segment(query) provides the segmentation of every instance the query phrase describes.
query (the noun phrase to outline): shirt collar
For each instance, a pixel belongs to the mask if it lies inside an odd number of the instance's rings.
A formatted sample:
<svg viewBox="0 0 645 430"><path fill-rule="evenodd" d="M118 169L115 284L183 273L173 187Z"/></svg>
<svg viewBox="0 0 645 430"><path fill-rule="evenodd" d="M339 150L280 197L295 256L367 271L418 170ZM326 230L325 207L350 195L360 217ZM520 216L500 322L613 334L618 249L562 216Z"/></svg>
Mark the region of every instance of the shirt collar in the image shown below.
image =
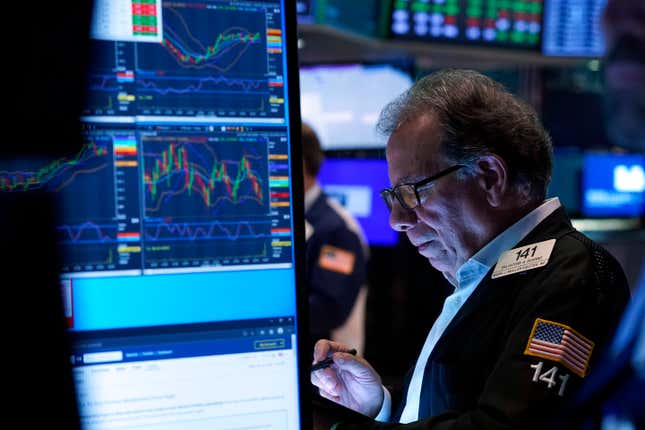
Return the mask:
<svg viewBox="0 0 645 430"><path fill-rule="evenodd" d="M498 260L502 253L510 249L518 243L536 227L541 222L561 206L558 196L543 201L543 203L516 222L488 243L469 259L457 270L456 277L456 283L448 279L457 289L461 285L472 282L473 278L479 277L483 278Z"/></svg>
<svg viewBox="0 0 645 430"><path fill-rule="evenodd" d="M320 195L322 191L318 183L319 182L315 182L305 193L304 202L305 212L309 211L309 210L313 205Z"/></svg>

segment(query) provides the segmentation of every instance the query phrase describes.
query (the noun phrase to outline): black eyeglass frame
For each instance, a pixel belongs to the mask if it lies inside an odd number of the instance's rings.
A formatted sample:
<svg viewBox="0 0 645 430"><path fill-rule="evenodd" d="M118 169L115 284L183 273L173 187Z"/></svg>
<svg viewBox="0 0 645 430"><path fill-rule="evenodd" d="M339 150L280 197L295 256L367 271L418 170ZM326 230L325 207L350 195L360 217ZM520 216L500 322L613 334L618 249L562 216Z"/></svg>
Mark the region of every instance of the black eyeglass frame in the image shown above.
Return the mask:
<svg viewBox="0 0 645 430"><path fill-rule="evenodd" d="M437 173L436 174L413 183L401 183L392 188L386 188L380 191L380 195L384 201L389 211L392 211L393 196L397 200L402 207L407 210L413 210L421 204L421 200L419 194L419 189L445 176L467 166L459 164L447 168ZM407 204L397 191L402 187L412 187L416 200L416 204L411 207Z"/></svg>

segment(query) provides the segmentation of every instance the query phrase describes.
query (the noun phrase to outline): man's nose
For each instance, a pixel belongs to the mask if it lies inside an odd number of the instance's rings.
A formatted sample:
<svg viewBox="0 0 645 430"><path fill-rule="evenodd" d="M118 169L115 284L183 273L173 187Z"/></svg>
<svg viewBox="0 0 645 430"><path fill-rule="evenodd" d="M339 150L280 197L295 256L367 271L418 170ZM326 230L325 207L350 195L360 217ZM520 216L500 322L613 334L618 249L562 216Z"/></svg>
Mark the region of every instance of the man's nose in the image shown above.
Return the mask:
<svg viewBox="0 0 645 430"><path fill-rule="evenodd" d="M396 231L403 232L409 230L414 227L418 220L416 215L413 210L408 210L404 208L397 202L393 202L392 210L390 214L389 220L391 228Z"/></svg>

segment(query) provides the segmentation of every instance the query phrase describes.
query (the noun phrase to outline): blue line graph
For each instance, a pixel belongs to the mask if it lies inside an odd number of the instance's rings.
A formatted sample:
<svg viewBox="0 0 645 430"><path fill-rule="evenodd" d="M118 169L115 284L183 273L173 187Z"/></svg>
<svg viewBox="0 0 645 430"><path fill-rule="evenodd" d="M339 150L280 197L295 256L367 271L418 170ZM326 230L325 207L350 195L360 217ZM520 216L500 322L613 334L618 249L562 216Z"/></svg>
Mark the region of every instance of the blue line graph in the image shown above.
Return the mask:
<svg viewBox="0 0 645 430"><path fill-rule="evenodd" d="M87 90L85 106L83 111L83 115L134 115L134 46L123 42L113 42L93 40L91 50L93 59L89 73L86 86Z"/></svg>
<svg viewBox="0 0 645 430"><path fill-rule="evenodd" d="M141 43L137 45L136 89L137 95L137 113L141 115L163 116L264 117L284 117L284 105L275 102L284 98L284 87L271 84L280 81L282 74L282 62L268 60L267 46L268 16L264 6L247 6L240 10L234 3L206 4L202 1L188 1L183 3L172 3L164 6L164 37L161 43Z"/></svg>
<svg viewBox="0 0 645 430"><path fill-rule="evenodd" d="M146 228L145 239L151 241L161 240L170 237L174 240L187 240L191 241L202 240L217 240L224 239L228 240L251 239L270 237L269 231L272 223L268 220L252 221L224 222L218 221L188 223L190 222L169 223L161 221L157 224L153 223L148 220Z"/></svg>
<svg viewBox="0 0 645 430"><path fill-rule="evenodd" d="M104 224L100 225L91 221L87 221L79 225L63 225L57 226L60 238L59 243L64 244L95 244L116 243L117 226L114 224Z"/></svg>
<svg viewBox="0 0 645 430"><path fill-rule="evenodd" d="M137 91L140 93L149 92L161 95L176 94L213 94L217 93L224 94L250 94L258 96L269 96L267 79L236 79L228 78L223 75L215 76L207 76L195 78L190 77L168 76L153 76L149 73L141 72L137 84Z"/></svg>

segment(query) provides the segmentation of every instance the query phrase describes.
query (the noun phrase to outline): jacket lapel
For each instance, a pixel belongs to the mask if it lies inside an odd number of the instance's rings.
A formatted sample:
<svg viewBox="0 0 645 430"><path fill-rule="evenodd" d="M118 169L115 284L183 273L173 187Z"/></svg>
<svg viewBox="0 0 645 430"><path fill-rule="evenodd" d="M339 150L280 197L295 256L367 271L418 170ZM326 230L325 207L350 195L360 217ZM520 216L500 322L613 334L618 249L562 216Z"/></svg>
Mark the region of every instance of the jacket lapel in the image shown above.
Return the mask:
<svg viewBox="0 0 645 430"><path fill-rule="evenodd" d="M448 339L454 338L455 334L462 322L468 318L475 312L490 302L496 300L498 294L508 294L509 288L513 288L513 277L509 276L498 278L494 280L490 278L495 268L492 267L452 320L435 346L428 361L429 362L440 353ZM556 239L574 230L564 210L564 208L560 207L547 217L515 246L518 247L554 238Z"/></svg>

